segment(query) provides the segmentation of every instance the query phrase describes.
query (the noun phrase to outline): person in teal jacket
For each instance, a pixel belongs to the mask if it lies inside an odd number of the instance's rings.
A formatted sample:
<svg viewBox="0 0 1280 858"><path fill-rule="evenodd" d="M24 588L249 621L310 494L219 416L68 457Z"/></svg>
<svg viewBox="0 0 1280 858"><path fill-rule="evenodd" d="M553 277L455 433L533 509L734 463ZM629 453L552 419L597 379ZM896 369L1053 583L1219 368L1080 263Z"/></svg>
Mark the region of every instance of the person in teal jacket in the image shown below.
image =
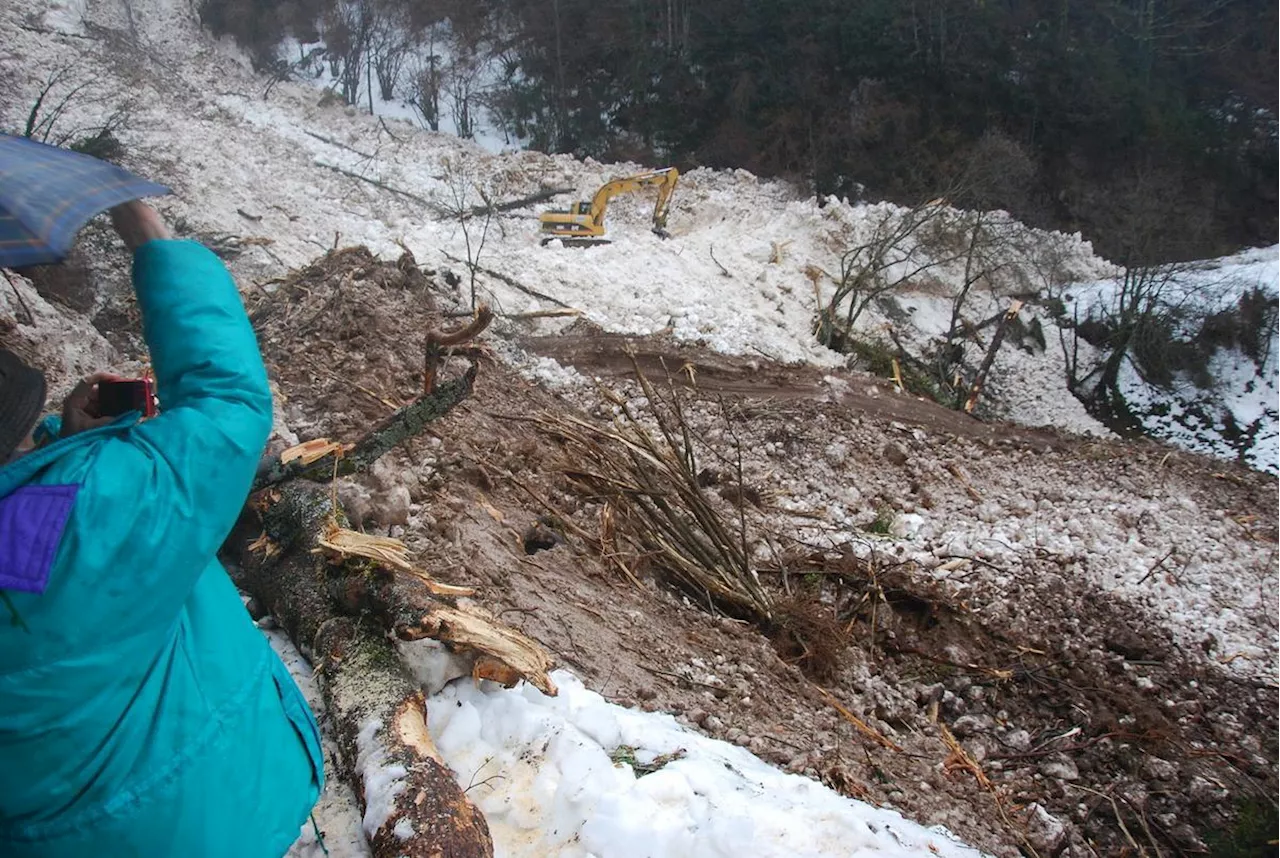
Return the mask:
<svg viewBox="0 0 1280 858"><path fill-rule="evenodd" d="M7 352L0 354L0 592L0 855L4 858L280 858L298 836L324 782L319 730L304 698L249 616L215 554L241 511L272 426L271 398L264 366L236 287L218 258L196 242L171 240L154 210L133 202L111 211L117 230L133 252L133 277L161 405L158 416L143 420L138 412L113 419L96 414L96 375L67 397L58 439L37 448L31 437L45 397L43 376Z"/></svg>

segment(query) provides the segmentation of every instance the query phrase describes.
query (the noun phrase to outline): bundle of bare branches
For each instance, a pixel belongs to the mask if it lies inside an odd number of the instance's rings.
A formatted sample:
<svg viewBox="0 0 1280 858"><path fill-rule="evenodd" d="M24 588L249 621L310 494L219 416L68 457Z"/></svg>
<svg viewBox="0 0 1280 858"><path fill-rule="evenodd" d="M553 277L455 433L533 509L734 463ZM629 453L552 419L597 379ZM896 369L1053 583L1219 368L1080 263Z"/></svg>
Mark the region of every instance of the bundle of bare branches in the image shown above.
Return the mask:
<svg viewBox="0 0 1280 858"><path fill-rule="evenodd" d="M545 414L535 420L542 430L562 443L566 451L565 476L582 492L603 502L600 541L603 553L634 579L636 565L644 562L693 598L735 617L768 626L773 620L773 602L752 567L741 491L734 521L725 514L717 498L704 487L694 440L675 384L669 385L669 396L664 399L635 364L636 377L651 406L652 430L622 399L612 399L622 410L612 426L601 426L573 416ZM736 463L741 482L741 456Z"/></svg>

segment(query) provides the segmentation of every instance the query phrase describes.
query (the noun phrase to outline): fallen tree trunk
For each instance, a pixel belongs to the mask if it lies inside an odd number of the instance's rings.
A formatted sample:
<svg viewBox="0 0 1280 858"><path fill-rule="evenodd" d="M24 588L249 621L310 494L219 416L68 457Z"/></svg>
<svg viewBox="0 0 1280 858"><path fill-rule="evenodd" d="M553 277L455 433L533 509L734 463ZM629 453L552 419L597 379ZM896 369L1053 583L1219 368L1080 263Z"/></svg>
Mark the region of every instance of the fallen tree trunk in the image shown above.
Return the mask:
<svg viewBox="0 0 1280 858"><path fill-rule="evenodd" d="M302 458L283 463L278 456L262 463L252 488L254 492L299 477L311 480L331 480L334 475L345 476L367 468L388 451L422 431L428 423L440 418L471 393L476 373L474 366L464 376L440 385L427 395L398 410L360 440L335 463L333 458L326 456L318 461L305 462Z"/></svg>
<svg viewBox="0 0 1280 858"><path fill-rule="evenodd" d="M536 193L522 197L495 203L491 205L475 205L469 210L468 215L475 217L482 216L489 213L497 213L515 210L548 200L560 195L574 191L574 187L553 187L543 189Z"/></svg>
<svg viewBox="0 0 1280 858"><path fill-rule="evenodd" d="M554 297L528 287L511 277L500 272L477 265L474 266L476 271L492 277L523 293L540 300L549 302L563 309L574 309L569 305ZM442 255L455 262L466 265L471 265L468 261L442 250Z"/></svg>
<svg viewBox="0 0 1280 858"><path fill-rule="evenodd" d="M406 548L396 540L373 538L344 529L347 521L330 488L316 481L345 471L343 461L364 467L450 410L470 393L475 367L461 378L444 384L387 419L352 447L348 458L329 455L308 465L271 459L262 470L260 485L223 548L236 584L275 617L305 657L314 662L336 736L343 773L362 801L364 829L376 858L477 858L494 854L485 818L467 797L429 738L422 682L399 657L394 640L409 642L430 638L442 644L437 675L485 677L509 686L525 679L549 695L557 692L548 675L550 657L541 647L465 599L472 591L439 583L409 562Z"/></svg>
<svg viewBox="0 0 1280 858"><path fill-rule="evenodd" d="M401 665L390 643L347 616L325 622L315 642L322 667L324 700L334 724L347 780L354 786L364 808L362 826L375 856L406 856L410 858L466 858L493 855L493 846L487 823L478 809L469 801L432 742L427 729L426 706L421 689Z"/></svg>
<svg viewBox="0 0 1280 858"><path fill-rule="evenodd" d="M972 413L975 408L989 372L997 353L1007 332L1009 325L1017 315L1023 305L1021 301L1014 300L1001 319L982 363L974 379L967 399L962 409L967 413Z"/></svg>
<svg viewBox="0 0 1280 858"><path fill-rule="evenodd" d="M483 815L471 804L434 747L427 732L425 700L418 683L402 663L382 628L347 616L333 593L364 592L355 581L389 574L365 564L335 564L314 551L334 512L326 488L299 480L273 492L279 496L258 515L250 510L233 536L239 560L232 577L270 612L316 667L340 753L344 778L350 783L363 805L363 827L376 858L488 858L494 851ZM367 592L358 601L373 601Z"/></svg>

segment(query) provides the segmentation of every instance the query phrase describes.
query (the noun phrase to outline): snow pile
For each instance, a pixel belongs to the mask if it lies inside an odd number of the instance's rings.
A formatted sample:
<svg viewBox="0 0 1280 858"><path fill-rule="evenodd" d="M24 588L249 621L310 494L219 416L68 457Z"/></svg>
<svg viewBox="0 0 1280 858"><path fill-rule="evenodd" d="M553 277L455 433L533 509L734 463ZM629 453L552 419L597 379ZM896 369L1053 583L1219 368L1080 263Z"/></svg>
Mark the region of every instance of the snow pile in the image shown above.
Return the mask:
<svg viewBox="0 0 1280 858"><path fill-rule="evenodd" d="M873 854L883 856L976 856L980 853L955 841L943 828L927 829L893 812L846 798L806 778L782 773L741 748L686 730L667 714L639 712L610 704L565 670L553 674L560 696L549 699L527 684L508 691L489 683L457 682L429 700L428 724L437 747L488 821L499 858L605 856L612 858L737 858L746 854L758 858ZM639 775L630 762L642 767L662 765L656 772Z"/></svg>
<svg viewBox="0 0 1280 858"><path fill-rule="evenodd" d="M334 243L363 243L380 255L398 255L402 241L425 266L461 272L466 290L467 238L447 208L478 203L481 189L495 199L508 199L556 185L576 190L543 206L502 214L493 225L477 264L571 307L607 331L640 334L663 333L719 351L825 366L845 365L849 359L820 345L813 330L817 314L836 286L842 252L873 236L901 207L800 197L791 186L738 170L685 173L672 199L666 242L651 234L652 194L621 196L611 202L606 225L612 244L585 251L540 245L537 212L590 196L606 180L662 165L606 164L532 152L494 154L475 142L418 129L413 123L341 106L321 106L320 91L308 82L276 84L268 94L239 49L202 31L189 6L174 0L139 0L126 6L69 0L43 10L45 27L78 36L87 22L125 34L167 69L162 80L136 79L86 53L82 39L51 37L20 28L21 9L4 11L11 52L0 64L16 81L3 124L19 127L46 78L20 57L44 56L43 69L69 63L73 82L90 77L136 97L131 125L119 132L134 167L177 189L160 207L198 233L222 232L265 240L232 263L242 281L270 279L284 266L301 266ZM1259 377L1226 353L1215 367L1226 370L1223 389L1209 402L1160 395L1146 408L1145 388L1125 379L1151 430L1191 449L1235 456L1219 440L1242 427L1254 434L1249 462L1264 468L1275 461L1275 366ZM982 405L988 414L1023 423L1107 435L1066 389L1065 357L1043 312L1028 304L1023 321L1039 318L1049 344L1041 349L1001 348ZM1080 236L1026 229L1001 213L987 213L988 224L1009 241L965 311L975 323L1006 307L1011 296L1041 289L1044 270L1080 283L1101 283L1115 272ZM856 324L856 335L883 340L887 323L906 342L923 347L949 328L951 297L965 280L965 262L953 252L963 233L946 234L913 236L901 243L894 278L922 259L931 263L921 276L908 278L891 303L870 306ZM546 310L547 303L481 271L478 290L501 314ZM69 102L64 123L85 124L112 107L110 98ZM549 385L573 380L572 374L544 365L525 367L528 374ZM549 319L521 324L538 333L554 333L568 322ZM947 208L943 222L962 223L963 215ZM965 363L977 365L977 345L969 344Z"/></svg>
<svg viewBox="0 0 1280 858"><path fill-rule="evenodd" d="M173 0L135 0L126 16L116 4L85 4L83 13L97 26L135 34L139 45L166 65L165 81L127 81L138 104L130 126L119 132L135 168L173 186L178 196L161 204L170 218L181 219L197 234L220 232L270 240L245 252L232 266L243 282L274 278L282 265L301 266L335 243L364 243L379 255L398 255L402 241L424 265L466 275L467 242L458 220L444 213L452 206L478 204L480 189L501 201L553 186L576 190L541 207L564 206L573 198L588 198L604 181L659 165L605 164L525 151L496 155L450 134L427 132L393 117L374 117L345 106L321 106L321 92L307 83L280 83L268 92L236 47L202 32L187 5ZM788 184L759 179L744 170L696 170L685 174L672 200L667 242L652 234L653 195L621 196L609 206L607 228L613 244L586 251L540 244L537 207L502 215L490 231L478 264L568 305L607 331L640 334L661 332L720 351L823 366L845 365L846 357L819 344L813 333L819 305L830 297L844 249L864 240L898 207L800 197ZM1068 394L1052 360L1015 370L1047 394L1033 407L1010 406L1011 420L1094 429ZM83 75L108 79L115 72L84 52L77 40L52 40L15 27L14 55L47 56L47 64L70 63ZM1081 238L1018 228L1019 238L1061 257L1074 279L1104 277L1107 267ZM548 303L481 272L479 294L503 313L548 310ZM932 271L901 299L946 303L964 265L950 264ZM44 79L27 64L13 63L20 89L3 121L20 124ZM859 320L859 332L876 337L886 318L875 306ZM554 333L567 321L543 320L528 326L540 333ZM530 369L551 383L568 379L549 366ZM58 14L49 24L72 33L71 14ZM77 112L102 109L72 103L67 121L82 122Z"/></svg>

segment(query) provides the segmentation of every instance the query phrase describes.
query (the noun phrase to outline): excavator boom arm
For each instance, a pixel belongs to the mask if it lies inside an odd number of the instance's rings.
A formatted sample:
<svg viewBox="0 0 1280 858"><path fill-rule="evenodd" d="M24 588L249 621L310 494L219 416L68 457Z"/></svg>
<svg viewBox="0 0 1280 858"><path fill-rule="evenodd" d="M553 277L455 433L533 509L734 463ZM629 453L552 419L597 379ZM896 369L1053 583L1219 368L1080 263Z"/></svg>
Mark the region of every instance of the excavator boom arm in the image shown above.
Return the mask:
<svg viewBox="0 0 1280 858"><path fill-rule="evenodd" d="M678 169L671 167L611 181L602 186L593 197L591 209L591 220L596 227L602 229L608 202L617 195L637 191L647 186L658 185L659 193L654 213L654 229L664 229L668 205L679 175Z"/></svg>

